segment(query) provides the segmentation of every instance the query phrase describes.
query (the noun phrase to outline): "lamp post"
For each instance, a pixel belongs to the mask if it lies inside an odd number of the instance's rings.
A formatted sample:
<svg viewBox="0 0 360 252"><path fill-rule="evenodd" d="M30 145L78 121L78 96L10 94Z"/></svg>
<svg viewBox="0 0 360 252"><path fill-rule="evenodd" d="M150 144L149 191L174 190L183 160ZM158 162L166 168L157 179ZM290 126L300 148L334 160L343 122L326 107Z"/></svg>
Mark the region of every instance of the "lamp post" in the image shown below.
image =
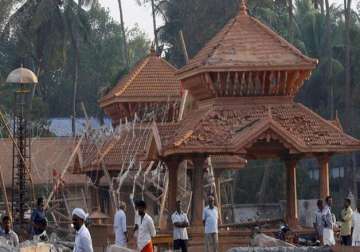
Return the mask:
<svg viewBox="0 0 360 252"><path fill-rule="evenodd" d="M15 223L21 225L25 223L24 215L27 209L28 203L31 199L31 189L29 188L29 184L31 164L31 128L29 124L31 108L32 91L33 87L38 81L37 77L31 70L21 67L12 71L8 76L5 83L10 83L16 86L14 95L13 126L13 159L12 182L12 189L11 210L13 219Z"/></svg>

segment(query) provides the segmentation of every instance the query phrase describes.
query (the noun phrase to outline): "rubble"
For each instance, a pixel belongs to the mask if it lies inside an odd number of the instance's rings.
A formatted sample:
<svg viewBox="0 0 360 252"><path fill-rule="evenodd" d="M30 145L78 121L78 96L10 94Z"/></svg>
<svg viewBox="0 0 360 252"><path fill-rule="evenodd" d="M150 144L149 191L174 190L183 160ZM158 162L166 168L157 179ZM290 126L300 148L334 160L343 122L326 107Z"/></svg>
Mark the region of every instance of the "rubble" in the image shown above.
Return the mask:
<svg viewBox="0 0 360 252"><path fill-rule="evenodd" d="M233 248L226 251L229 252L331 252L331 249L328 247L269 247L265 248L259 247L244 247L240 248Z"/></svg>
<svg viewBox="0 0 360 252"><path fill-rule="evenodd" d="M284 241L271 237L262 233L257 233L259 234L255 234L253 238L251 239L250 244L252 247L267 247L265 248L272 247L295 247L294 245Z"/></svg>
<svg viewBox="0 0 360 252"><path fill-rule="evenodd" d="M136 250L134 250L127 248L116 245L111 245L107 247L106 252L136 252Z"/></svg>

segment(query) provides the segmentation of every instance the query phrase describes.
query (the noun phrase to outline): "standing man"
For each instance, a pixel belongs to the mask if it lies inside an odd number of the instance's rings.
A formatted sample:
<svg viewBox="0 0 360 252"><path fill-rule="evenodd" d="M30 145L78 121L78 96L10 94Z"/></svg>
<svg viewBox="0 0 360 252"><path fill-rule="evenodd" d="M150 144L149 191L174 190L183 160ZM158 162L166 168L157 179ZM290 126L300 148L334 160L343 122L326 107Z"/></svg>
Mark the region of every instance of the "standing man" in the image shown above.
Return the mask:
<svg viewBox="0 0 360 252"><path fill-rule="evenodd" d="M336 222L335 217L332 213L331 211L332 203L332 198L331 196L327 196L325 200L325 206L323 212L323 220L324 224L323 233L323 245L328 246L333 246L336 244L333 230Z"/></svg>
<svg viewBox="0 0 360 252"><path fill-rule="evenodd" d="M319 199L317 202L317 208L318 208L315 213L315 222L313 223L314 227L315 230L317 235L317 239L322 242L324 240L322 239L323 233L324 224L323 219L323 208L324 210L323 200Z"/></svg>
<svg viewBox="0 0 360 252"><path fill-rule="evenodd" d="M140 216L137 239L137 246L139 251L142 252L153 252L153 248L152 239L156 234L156 230L152 219L146 212L146 205L145 201L141 200L137 204L139 216Z"/></svg>
<svg viewBox="0 0 360 252"><path fill-rule="evenodd" d="M341 244L347 246L351 246L351 237L352 219L353 211L351 207L351 200L348 198L346 198L344 204L344 208L341 212L341 220L342 222L340 231L341 239Z"/></svg>
<svg viewBox="0 0 360 252"><path fill-rule="evenodd" d="M79 208L75 208L72 213L72 216L73 226L76 232L75 237L75 244L73 252L93 252L92 241L90 233L86 226L84 224L88 216L83 209Z"/></svg>
<svg viewBox="0 0 360 252"><path fill-rule="evenodd" d="M205 252L217 252L219 251L218 247L219 243L218 238L218 217L219 219L218 211L217 207L214 206L214 202L215 200L213 196L209 196L208 199L208 205L203 211L203 223L205 227Z"/></svg>
<svg viewBox="0 0 360 252"><path fill-rule="evenodd" d="M356 211L353 212L352 221L353 230L352 237L352 246L360 246L360 202L359 204L358 202Z"/></svg>
<svg viewBox="0 0 360 252"><path fill-rule="evenodd" d="M189 226L189 222L186 213L182 212L181 207L181 201L178 200L176 203L176 211L172 214L171 219L174 226L173 230L174 250L180 250L183 252L187 252L187 243L188 239L187 228Z"/></svg>
<svg viewBox="0 0 360 252"><path fill-rule="evenodd" d="M44 199L41 197L40 196L37 200L37 208L33 209L31 216L31 236L37 235L36 236L41 234L46 230L47 222L44 206Z"/></svg>
<svg viewBox="0 0 360 252"><path fill-rule="evenodd" d="M127 233L127 226L126 217L125 210L126 212L126 207L125 203L121 201L119 204L119 208L116 213L114 217L114 224L115 240L115 244L119 246L126 247L127 245L128 240Z"/></svg>
<svg viewBox="0 0 360 252"><path fill-rule="evenodd" d="M19 245L19 240L18 236L11 228L11 220L9 216L4 216L2 219L2 229L0 235L0 236L5 238L11 246L16 247L20 246Z"/></svg>

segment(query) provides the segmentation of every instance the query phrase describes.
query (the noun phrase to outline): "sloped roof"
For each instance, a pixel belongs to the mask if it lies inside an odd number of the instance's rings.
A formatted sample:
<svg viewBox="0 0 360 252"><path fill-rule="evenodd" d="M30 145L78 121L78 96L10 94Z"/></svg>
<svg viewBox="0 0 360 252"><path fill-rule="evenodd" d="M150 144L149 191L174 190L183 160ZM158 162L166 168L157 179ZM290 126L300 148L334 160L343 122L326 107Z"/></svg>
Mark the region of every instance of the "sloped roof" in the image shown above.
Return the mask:
<svg viewBox="0 0 360 252"><path fill-rule="evenodd" d="M79 167L75 167L73 173L84 173L100 169L99 164L101 160L109 172L110 171L120 171L122 167L125 168L133 161L137 162L145 158L149 143L151 128L144 125L138 126L133 129L125 129L115 136L109 136L101 145L95 144L92 140L88 139L81 145L78 155L80 162Z"/></svg>
<svg viewBox="0 0 360 252"><path fill-rule="evenodd" d="M31 145L32 159L32 164L31 166L33 183L36 185L53 184L54 176L54 169L59 175L69 159L76 145L76 141L74 138L66 137L49 137L47 138L34 138ZM1 171L3 175L6 186L10 188L12 181L12 141L9 139L0 139L0 161ZM71 185L86 184L86 176L82 175L74 175L69 172L65 174L64 180L66 185Z"/></svg>
<svg viewBox="0 0 360 252"><path fill-rule="evenodd" d="M281 141L286 147L291 148L293 152L298 153L331 152L346 152L360 149L360 141L344 133L342 129L321 117L301 104L293 102L291 98L280 99L271 97L267 98L262 97L258 98L251 97L239 99L228 99L224 98L214 99L212 104L201 106L196 110L186 116L179 124L176 132L167 137L161 137L167 141L162 143L162 152L164 156L179 153L189 153L228 154L245 153L247 148L260 139L265 140L264 138L273 137Z"/></svg>
<svg viewBox="0 0 360 252"><path fill-rule="evenodd" d="M129 74L122 78L114 88L100 100L100 106L104 107L115 102L128 101L142 102L155 101L166 101L169 99L180 98L180 82L175 77L176 68L165 60L155 54L155 52L151 52L149 55L139 62L137 64L129 73Z"/></svg>
<svg viewBox="0 0 360 252"><path fill-rule="evenodd" d="M200 72L211 71L229 71L270 70L309 69L314 69L317 64L317 60L308 57L302 54L299 50L257 19L248 15L246 7L242 6L239 14L229 21L197 54L189 63L178 71L179 78L184 79Z"/></svg>

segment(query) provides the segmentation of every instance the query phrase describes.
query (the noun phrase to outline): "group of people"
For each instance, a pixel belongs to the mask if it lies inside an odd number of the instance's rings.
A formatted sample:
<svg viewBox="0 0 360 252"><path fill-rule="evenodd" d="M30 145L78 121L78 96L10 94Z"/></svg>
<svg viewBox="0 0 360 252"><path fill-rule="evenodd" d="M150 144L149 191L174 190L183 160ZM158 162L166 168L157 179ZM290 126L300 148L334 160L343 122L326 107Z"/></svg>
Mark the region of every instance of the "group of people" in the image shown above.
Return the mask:
<svg viewBox="0 0 360 252"><path fill-rule="evenodd" d="M37 208L36 208L32 211L31 218L31 223L29 233L32 238L39 236L45 232L47 224L46 216L45 218L44 202L43 198L39 198L37 202ZM6 215L3 215L0 230L0 235L1 239L5 239L8 245L15 247L19 247L19 238L12 228L12 220L10 216Z"/></svg>
<svg viewBox="0 0 360 252"><path fill-rule="evenodd" d="M135 217L135 222L134 235L136 239L138 251L145 252L152 252L153 248L152 239L156 234L154 223L150 215L146 214L146 205L144 201L135 201L134 206L136 210ZM214 204L214 197L210 196L208 199L208 206L203 211L203 222L205 229L205 252L218 252L218 221L219 217L218 210ZM171 222L173 226L173 248L177 251L187 252L187 246L188 236L187 229L189 226L189 221L186 213L182 211L181 201L177 201L176 206L176 211L171 216ZM128 235L126 221L126 207L124 203L121 203L114 217L115 244L119 246L126 247L128 242Z"/></svg>
<svg viewBox="0 0 360 252"><path fill-rule="evenodd" d="M336 243L335 235L334 231L338 229L335 215L332 211L333 200L331 196L325 197L325 202L320 199L317 203L317 210L315 214L315 221L314 226L319 240L326 246L334 246ZM357 207L356 211L353 211L351 207L351 199L346 198L344 202L344 206L341 212L340 217L340 231L341 245L348 246L360 246L360 203Z"/></svg>
<svg viewBox="0 0 360 252"><path fill-rule="evenodd" d="M135 221L134 236L136 240L138 252L153 252L152 238L156 235L156 231L153 219L146 211L147 207L144 200L134 201L135 213ZM205 233L205 252L217 252L219 243L218 238L218 222L219 216L217 207L214 204L215 201L213 196L208 196L208 204L203 211L203 222ZM93 252L92 239L89 231L86 225L88 215L82 208L75 208L72 212L72 225L75 230L75 237L74 252ZM171 216L171 222L173 226L173 242L174 250L187 252L187 248L189 220L186 213L182 211L181 201L177 201L176 210ZM37 206L32 212L31 216L30 235L35 239L39 239L46 234L47 221L44 206L44 200L40 197L37 202ZM114 217L115 244L126 248L129 240L128 236L126 210L125 203L121 202ZM11 218L5 215L2 219L2 226L0 230L0 236L7 240L8 244L17 247L19 244L19 239L17 235L11 228Z"/></svg>

